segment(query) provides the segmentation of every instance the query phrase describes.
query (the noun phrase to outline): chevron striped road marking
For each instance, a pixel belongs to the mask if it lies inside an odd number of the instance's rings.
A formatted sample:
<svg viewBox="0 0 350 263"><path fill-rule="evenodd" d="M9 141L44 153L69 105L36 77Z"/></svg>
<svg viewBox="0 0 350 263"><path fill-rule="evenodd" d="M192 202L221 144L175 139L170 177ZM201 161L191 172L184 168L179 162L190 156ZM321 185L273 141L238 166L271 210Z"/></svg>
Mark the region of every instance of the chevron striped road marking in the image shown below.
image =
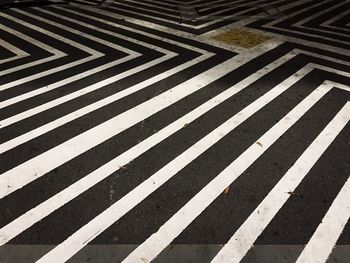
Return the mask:
<svg viewBox="0 0 350 263"><path fill-rule="evenodd" d="M51 0L47 2L15 3L0 10L0 262L58 262L242 262L347 262L350 257L349 187L350 161L350 68L349 1L343 0L190 0L120 0L116 1L76 0L65 2Z"/></svg>

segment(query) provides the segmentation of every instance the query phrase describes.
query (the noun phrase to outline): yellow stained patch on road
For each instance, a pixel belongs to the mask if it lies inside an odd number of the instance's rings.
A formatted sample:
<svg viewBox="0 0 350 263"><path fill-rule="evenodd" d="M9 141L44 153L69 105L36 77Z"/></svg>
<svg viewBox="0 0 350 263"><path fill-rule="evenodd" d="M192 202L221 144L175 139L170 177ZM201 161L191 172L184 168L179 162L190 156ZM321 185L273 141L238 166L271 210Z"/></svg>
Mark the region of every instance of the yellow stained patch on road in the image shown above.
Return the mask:
<svg viewBox="0 0 350 263"><path fill-rule="evenodd" d="M246 30L238 29L232 29L232 30L225 32L214 37L214 39L223 42L227 44L239 46L245 48L251 48L266 41L266 40L270 39L270 37L260 34L251 32Z"/></svg>

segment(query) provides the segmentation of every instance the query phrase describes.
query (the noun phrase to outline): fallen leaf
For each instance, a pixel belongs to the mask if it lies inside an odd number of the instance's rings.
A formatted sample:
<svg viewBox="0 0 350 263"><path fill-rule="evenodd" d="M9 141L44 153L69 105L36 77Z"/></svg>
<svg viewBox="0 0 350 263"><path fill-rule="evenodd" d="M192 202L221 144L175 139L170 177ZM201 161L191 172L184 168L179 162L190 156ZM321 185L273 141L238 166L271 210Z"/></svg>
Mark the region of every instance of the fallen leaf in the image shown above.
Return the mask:
<svg viewBox="0 0 350 263"><path fill-rule="evenodd" d="M120 169L127 170L127 166L119 166Z"/></svg>
<svg viewBox="0 0 350 263"><path fill-rule="evenodd" d="M188 125L188 123L185 123L183 127L189 126Z"/></svg>
<svg viewBox="0 0 350 263"><path fill-rule="evenodd" d="M171 244L167 246L165 250L165 251L169 251L169 250L173 249L174 245L172 244Z"/></svg>
<svg viewBox="0 0 350 263"><path fill-rule="evenodd" d="M146 263L148 263L148 260L146 258L142 257L141 260Z"/></svg>
<svg viewBox="0 0 350 263"><path fill-rule="evenodd" d="M257 141L256 143L260 146L263 147L263 144L261 142Z"/></svg>
<svg viewBox="0 0 350 263"><path fill-rule="evenodd" d="M228 187L224 190L224 194L228 194L230 189L230 187Z"/></svg>
<svg viewBox="0 0 350 263"><path fill-rule="evenodd" d="M294 192L289 191L291 192L287 192L289 195L294 196L301 196L302 198L302 195Z"/></svg>

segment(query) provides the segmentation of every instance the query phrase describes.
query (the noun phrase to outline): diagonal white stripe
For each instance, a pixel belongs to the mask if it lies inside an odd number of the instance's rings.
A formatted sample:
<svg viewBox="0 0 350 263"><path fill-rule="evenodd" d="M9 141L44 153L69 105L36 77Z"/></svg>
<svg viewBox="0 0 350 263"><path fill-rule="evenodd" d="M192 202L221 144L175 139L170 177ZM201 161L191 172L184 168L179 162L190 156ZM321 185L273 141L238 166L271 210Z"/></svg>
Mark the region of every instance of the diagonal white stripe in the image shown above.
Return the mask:
<svg viewBox="0 0 350 263"><path fill-rule="evenodd" d="M75 41L71 40L59 35L36 26L28 23L22 20L6 14L0 13L0 16L4 17L15 22L49 36L72 46L78 48L87 53L90 54L89 56L79 60L57 67L42 71L38 73L4 84L0 86L0 91L12 88L18 85L25 83L25 82L34 80L53 73L58 72L64 69L78 65L87 61L95 59L104 56L104 54L81 44ZM20 10L17 10L17 12L22 13Z"/></svg>
<svg viewBox="0 0 350 263"><path fill-rule="evenodd" d="M311 238L309 242L298 258L297 263L321 263L326 262L345 226L349 219L350 215L350 177L346 182L335 199L322 221ZM348 112L348 118L350 118L350 109Z"/></svg>
<svg viewBox="0 0 350 263"><path fill-rule="evenodd" d="M50 122L31 131L0 144L0 154L25 142L37 137L58 127L105 106L127 96L174 74L206 59L206 55L180 65L160 74L139 83L131 87L98 101ZM102 87L101 85L94 85L87 88L50 102L43 106L51 105L57 105L63 101L70 100ZM1 127L5 127L15 122L28 116L25 113L13 116L0 122ZM153 65L152 64L159 61L154 61L151 63L147 63L141 66ZM42 112L43 107L39 108ZM123 75L130 73L131 72L127 72ZM106 82L100 83L105 85ZM28 111L33 113L33 110ZM113 81L116 78L112 78ZM108 82L111 82L110 78Z"/></svg>
<svg viewBox="0 0 350 263"><path fill-rule="evenodd" d="M304 28L308 29L308 28L315 31L320 32L332 33L333 34L342 36L349 37L349 34L344 33L340 33L332 31L333 30L328 30L316 28L305 26L306 25L303 25L311 20L317 19L316 18L333 11L335 9L339 7L345 5L343 4L345 3L341 2L337 4L328 9L319 12L313 16L311 16L297 22L298 23L293 24L293 27L298 28Z"/></svg>
<svg viewBox="0 0 350 263"><path fill-rule="evenodd" d="M335 42L344 44L348 44L348 42L339 40L333 38L327 37L321 35L317 35L310 33L306 33L299 31L296 28L295 30L287 29L275 26L276 25L280 22L284 20L286 18L282 18L278 20L274 20L264 25L265 28L276 29L287 32L301 34L299 35L310 36L315 37L327 40L335 41ZM333 0L323 0L316 4L306 8L302 9L300 9L296 12L292 14L289 14L288 19L295 16L308 11L309 10L317 7L318 6L325 4L325 2L329 2ZM319 15L317 13L313 15L312 14L311 18L315 18ZM317 45L321 45L318 42ZM291 27L293 26L292 24Z"/></svg>
<svg viewBox="0 0 350 263"><path fill-rule="evenodd" d="M332 88L322 85L314 91L260 138L258 140L261 144L259 145L255 143L246 150L198 193L184 206L163 225L160 228L157 232L152 235L126 258L123 262L127 263L142 262L141 259L152 260L165 248L198 216L234 181L252 164L274 143L291 127L318 101Z"/></svg>
<svg viewBox="0 0 350 263"><path fill-rule="evenodd" d="M43 258L43 262L49 262L60 255L60 259L66 260L80 249L87 244L86 240L90 241L129 211L183 168L190 163L222 138L255 113L300 79L297 77L291 77L245 108L192 146L161 169L121 199L74 234Z"/></svg>
<svg viewBox="0 0 350 263"><path fill-rule="evenodd" d="M212 262L239 262L253 245L255 241L267 226L290 196L288 192L294 192L296 188L340 132L350 120L350 103L347 103L335 117L317 137L313 142L298 159L295 163L269 193L249 217L240 227L218 254Z"/></svg>
<svg viewBox="0 0 350 263"><path fill-rule="evenodd" d="M4 76L4 75L12 73L33 66L50 61L66 56L67 54L64 53L39 41L11 28L4 26L6 25L1 25L1 29L19 38L23 39L23 40L32 44L52 54L52 56L41 59L27 63L14 67L0 71L0 75Z"/></svg>
<svg viewBox="0 0 350 263"><path fill-rule="evenodd" d="M2 39L0 39L0 46L4 47L6 49L15 54L15 56L11 56L10 58L2 59L0 59L0 64L7 63L5 62L13 61L17 59L29 56L29 54L23 50Z"/></svg>
<svg viewBox="0 0 350 263"><path fill-rule="evenodd" d="M243 89L272 70L288 60L288 56L282 57L279 61L275 61L265 68L248 77L232 87L213 98L164 128L137 145L120 155L101 167L41 204L5 226L0 231L0 245L4 244L17 235L58 208L71 200L91 187L107 177L116 171L122 166L127 164L151 148L179 130L186 124L190 123ZM280 86L289 87L300 79L295 77L290 77L274 89L277 93L263 97L260 99L260 106L255 106L257 109L262 108L268 97L274 98L284 90ZM302 69L298 73L300 78L310 71ZM107 224L103 225L99 224L99 227L107 228ZM111 222L116 219L113 217L108 217ZM174 164L179 169L182 165ZM241 115L243 121L247 116ZM251 107L258 104L259 102L255 102ZM79 243L75 242L76 246ZM96 233L96 231L91 232Z"/></svg>
<svg viewBox="0 0 350 263"><path fill-rule="evenodd" d="M22 187L75 157L83 153L110 138L129 128L135 124L167 107L193 93L233 70L235 66L236 57L228 60L221 64L202 73L179 85L127 111L122 113L111 119L47 151L0 175L0 197L2 198Z"/></svg>
<svg viewBox="0 0 350 263"><path fill-rule="evenodd" d="M350 10L345 10L345 11L339 14L338 14L325 22L322 23L321 26L326 27L332 29L334 28L335 29L341 30L345 32L350 32L350 29L349 29L342 27L338 27L331 24L333 23L347 15L350 15Z"/></svg>

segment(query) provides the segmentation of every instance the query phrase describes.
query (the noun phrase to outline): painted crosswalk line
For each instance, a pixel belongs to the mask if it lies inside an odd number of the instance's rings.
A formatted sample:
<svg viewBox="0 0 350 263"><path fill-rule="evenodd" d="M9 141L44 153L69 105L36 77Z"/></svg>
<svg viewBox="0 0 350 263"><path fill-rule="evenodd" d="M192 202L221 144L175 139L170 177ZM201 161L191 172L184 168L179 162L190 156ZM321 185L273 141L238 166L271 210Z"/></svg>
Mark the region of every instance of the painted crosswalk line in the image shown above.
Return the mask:
<svg viewBox="0 0 350 263"><path fill-rule="evenodd" d="M116 1L76 0L61 2L53 0L47 3L18 3L0 10L0 212L0 262L20 262L18 255L22 253L27 262L79 262L89 260L89 250L105 246L129 246L118 251L118 262L167 262L173 246L175 251L189 251L192 245L211 250L197 262L246 262L256 255L252 248L262 246L281 247L292 244L298 248L290 258L297 262L325 262L330 259L343 260L337 248L350 243L349 209L347 204L348 188L350 72L349 2L342 0L300 0L292 2L284 0L212 0L208 1L156 0L124 0ZM17 255L11 252L17 244L37 248L30 251L19 245Z"/></svg>

